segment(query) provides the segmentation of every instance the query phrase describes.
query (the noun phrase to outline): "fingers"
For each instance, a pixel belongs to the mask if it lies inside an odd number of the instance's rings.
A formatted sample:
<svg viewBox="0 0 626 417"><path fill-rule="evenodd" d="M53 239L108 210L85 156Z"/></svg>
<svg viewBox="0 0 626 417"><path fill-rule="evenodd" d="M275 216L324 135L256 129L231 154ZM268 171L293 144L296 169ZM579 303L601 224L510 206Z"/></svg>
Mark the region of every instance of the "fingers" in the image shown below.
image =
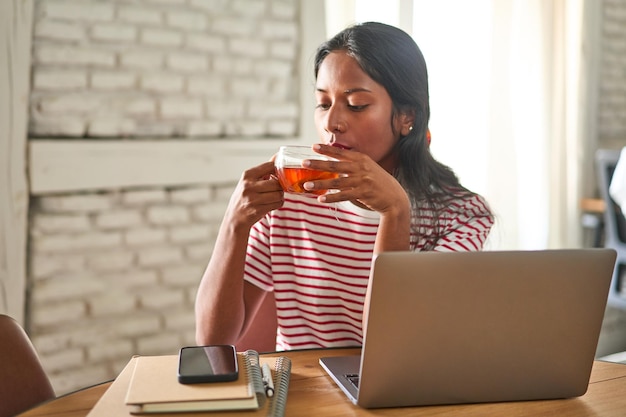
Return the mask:
<svg viewBox="0 0 626 417"><path fill-rule="evenodd" d="M356 153L356 152L345 149L336 146L321 144L323 143L319 143L312 146L313 150L319 153L338 159L342 159L347 156L351 153Z"/></svg>
<svg viewBox="0 0 626 417"><path fill-rule="evenodd" d="M232 221L250 226L260 219L269 212L282 206L284 199L284 195L281 187L278 181L274 176L274 167L273 162L269 161L244 171L240 180L232 196L229 205L229 209Z"/></svg>
<svg viewBox="0 0 626 417"><path fill-rule="evenodd" d="M270 177L270 175L274 174L274 163L270 160L254 167L250 168L243 172L242 177L243 180L258 180L265 179Z"/></svg>

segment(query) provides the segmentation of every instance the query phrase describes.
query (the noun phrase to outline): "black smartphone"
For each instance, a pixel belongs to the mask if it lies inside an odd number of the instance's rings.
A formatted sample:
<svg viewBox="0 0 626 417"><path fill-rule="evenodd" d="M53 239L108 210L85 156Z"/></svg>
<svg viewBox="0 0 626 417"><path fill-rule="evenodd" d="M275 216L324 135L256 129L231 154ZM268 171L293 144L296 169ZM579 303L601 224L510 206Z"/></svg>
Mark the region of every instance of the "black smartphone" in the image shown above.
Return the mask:
<svg viewBox="0 0 626 417"><path fill-rule="evenodd" d="M238 379L238 367L236 351L234 345L210 345L208 346L190 346L181 348L179 352L178 377L179 382L185 384L216 382L233 381Z"/></svg>

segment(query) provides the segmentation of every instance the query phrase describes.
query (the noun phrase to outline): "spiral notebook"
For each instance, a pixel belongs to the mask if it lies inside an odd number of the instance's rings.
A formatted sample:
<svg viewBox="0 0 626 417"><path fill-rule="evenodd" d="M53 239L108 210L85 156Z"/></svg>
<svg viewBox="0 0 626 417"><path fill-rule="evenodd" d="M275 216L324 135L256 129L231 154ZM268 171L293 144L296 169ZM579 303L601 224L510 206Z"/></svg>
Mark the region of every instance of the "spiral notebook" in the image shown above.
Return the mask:
<svg viewBox="0 0 626 417"><path fill-rule="evenodd" d="M572 249L568 250L481 252L466 253L408 252L382 253L375 258L370 286L370 304L361 356L320 358L320 363L353 403L366 408L530 400L575 397L586 393L605 309L608 291L616 258L615 251L608 249Z"/></svg>
<svg viewBox="0 0 626 417"><path fill-rule="evenodd" d="M241 372L238 381L219 383L185 385L178 383L176 375L178 355L156 356L141 356L133 357L89 413L88 417L132 416L138 414L165 413L188 413L202 411L230 411L245 410L252 415L259 415L280 417L284 416L291 370L291 360L285 357L259 359L257 351L250 350L238 353ZM270 364L275 391L274 396L266 399L260 367L264 363Z"/></svg>

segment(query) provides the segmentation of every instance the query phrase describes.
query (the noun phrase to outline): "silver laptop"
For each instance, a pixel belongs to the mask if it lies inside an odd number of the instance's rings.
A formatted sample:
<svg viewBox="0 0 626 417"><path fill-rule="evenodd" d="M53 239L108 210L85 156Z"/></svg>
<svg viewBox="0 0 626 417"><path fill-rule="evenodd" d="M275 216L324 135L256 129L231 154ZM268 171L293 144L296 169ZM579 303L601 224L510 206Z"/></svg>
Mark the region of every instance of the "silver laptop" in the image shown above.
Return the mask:
<svg viewBox="0 0 626 417"><path fill-rule="evenodd" d="M383 253L374 259L368 319L364 331L364 345L360 356L320 358L321 365L354 403L365 408L513 401L575 397L586 393L603 318L616 255L612 249L571 249L565 250L452 253Z"/></svg>

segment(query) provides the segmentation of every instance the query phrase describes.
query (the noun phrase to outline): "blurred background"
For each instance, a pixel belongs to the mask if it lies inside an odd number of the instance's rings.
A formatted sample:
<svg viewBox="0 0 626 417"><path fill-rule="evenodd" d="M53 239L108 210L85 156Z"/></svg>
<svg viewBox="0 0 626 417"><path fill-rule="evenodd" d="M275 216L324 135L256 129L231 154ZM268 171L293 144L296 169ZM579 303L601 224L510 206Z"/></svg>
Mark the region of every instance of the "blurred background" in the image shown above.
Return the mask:
<svg viewBox="0 0 626 417"><path fill-rule="evenodd" d="M0 310L24 323L59 394L115 377L133 354L174 354L182 346L194 344L193 299L232 189L244 169L270 158L281 143L315 143L312 57L318 44L353 22L375 20L399 26L413 36L427 60L430 78L432 153L457 173L465 186L487 197L498 218L487 249L573 248L599 245L590 237L602 224L580 220L602 215L581 210L581 200L599 196L593 158L597 149L622 149L626 142L626 0L389 0L385 2L358 0L4 0L0 5ZM620 310L608 308L597 355L626 350L626 319Z"/></svg>

